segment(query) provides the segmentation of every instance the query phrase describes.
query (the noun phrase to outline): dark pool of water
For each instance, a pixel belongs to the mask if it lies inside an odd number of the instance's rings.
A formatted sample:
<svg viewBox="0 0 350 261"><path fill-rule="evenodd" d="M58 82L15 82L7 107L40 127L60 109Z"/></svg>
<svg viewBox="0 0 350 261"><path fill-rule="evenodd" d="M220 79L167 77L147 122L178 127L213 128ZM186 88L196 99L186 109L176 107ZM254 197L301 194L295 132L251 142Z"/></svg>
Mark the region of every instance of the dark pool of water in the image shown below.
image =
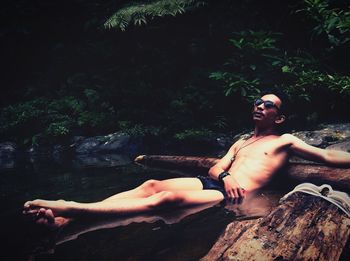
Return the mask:
<svg viewBox="0 0 350 261"><path fill-rule="evenodd" d="M222 206L218 205L210 207L196 208L184 210L175 210L157 215L141 216L110 220L91 220L73 224L58 233L42 234L42 231L34 229L26 223L21 214L22 206L25 201L36 198L55 199L61 198L84 202L97 201L121 191L127 190L140 184L147 179L164 179L182 176L177 172L147 168L132 163L125 165L110 167L77 167L69 161L59 164L52 160L38 160L34 163L24 162L14 167L0 170L1 227L2 243L2 256L6 256L6 260L175 260L197 260L207 253L227 224L234 220L250 218L256 218L277 203L279 197L285 193L277 191L264 191L259 197L258 201L249 207Z"/></svg>

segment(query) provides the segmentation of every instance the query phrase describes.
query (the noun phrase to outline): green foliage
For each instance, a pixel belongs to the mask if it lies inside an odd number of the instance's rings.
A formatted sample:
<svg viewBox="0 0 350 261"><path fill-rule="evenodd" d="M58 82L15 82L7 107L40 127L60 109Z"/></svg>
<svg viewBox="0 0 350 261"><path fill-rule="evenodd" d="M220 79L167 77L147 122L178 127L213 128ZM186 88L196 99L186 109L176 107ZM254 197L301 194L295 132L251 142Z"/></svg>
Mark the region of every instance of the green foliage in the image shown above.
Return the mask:
<svg viewBox="0 0 350 261"><path fill-rule="evenodd" d="M229 40L236 48L243 50L252 52L256 51L271 50L277 50L276 46L276 41L275 37L280 34L269 32L261 31L257 31L247 30L249 31L244 31L233 33L237 37Z"/></svg>
<svg viewBox="0 0 350 261"><path fill-rule="evenodd" d="M310 122L315 122L326 115L331 119L339 115L349 120L347 113L350 91L346 52L349 36L349 11L345 7L346 1L305 0L295 2L303 5L296 14L289 1L264 1L252 0L234 1L166 0L122 1L129 4L120 7L120 1L93 1L75 1L73 5L67 6L57 1L52 2L52 12L47 12L47 5L38 1L33 5L31 1L5 3L4 24L0 34L6 38L3 61L5 70L1 85L7 89L3 95L0 119L0 133L3 140L16 139L26 144L38 144L46 140L50 142L66 140L72 135L100 135L120 130L139 136L164 134L184 140L208 135L212 132L224 132L241 130L251 125L250 119L251 101L267 89L283 89L290 98L293 107L291 116L297 120L303 117ZM123 34L113 34L96 27L105 21L105 28L114 28L122 30L152 22L152 26L143 26L141 30L132 30ZM56 36L43 40L37 35L44 35L52 31ZM11 3L15 8L10 11L6 6ZM274 33L277 27L283 33ZM106 22L105 16L113 14ZM31 59L33 53L37 54L35 59ZM308 41L313 37L316 41Z"/></svg>
<svg viewBox="0 0 350 261"><path fill-rule="evenodd" d="M185 140L194 140L199 139L212 137L214 134L211 130L207 129L187 129L187 130L177 133L174 135L175 139L184 141Z"/></svg>
<svg viewBox="0 0 350 261"><path fill-rule="evenodd" d="M242 98L241 102L249 104L255 98L265 91L272 91L275 89L282 89L284 93L288 96L293 108L291 117L310 119L315 119L315 115L311 104L323 104L326 96L327 98L327 104L331 105L329 113L335 108L337 103L346 103L350 96L350 76L332 72L325 66L323 66L321 62L305 51L289 51L282 49L278 46L278 39L283 35L266 32L260 32L246 31L244 32L236 33L234 38L229 40L234 49L232 56L224 65L224 70L211 73L209 77L222 83L223 88L223 93L227 96L235 97L236 102L240 102L238 97Z"/></svg>
<svg viewBox="0 0 350 261"><path fill-rule="evenodd" d="M232 96L237 95L242 97L246 100L250 102L259 96L263 86L266 82L264 80L264 76L271 73L271 67L267 58L270 57L279 51L276 45L278 34L270 32L259 31L257 32L251 30L234 33L234 38L229 40L235 49L236 50L228 61L224 65L225 71L218 71L214 72L209 75L209 78L223 82L224 92L225 96Z"/></svg>
<svg viewBox="0 0 350 261"><path fill-rule="evenodd" d="M218 71L210 74L209 78L216 80L223 81L225 84L225 88L224 92L225 96L239 95L243 97L247 98L247 100L252 100L258 96L259 96L260 90L258 87L259 85L259 79L247 79L244 74L237 73L225 72Z"/></svg>
<svg viewBox="0 0 350 261"><path fill-rule="evenodd" d="M48 104L46 100L41 98L37 99L16 105L11 105L5 108L1 112L0 123L0 133L3 133L9 130L17 131L20 126L24 126L32 124L42 117Z"/></svg>
<svg viewBox="0 0 350 261"><path fill-rule="evenodd" d="M103 130L110 119L114 118L112 106L108 105L104 108L100 106L97 108L96 104L101 102L98 94L95 90L89 89L84 89L84 96L80 97L67 96L56 99L38 98L14 105L9 106L3 109L0 115L0 133L17 138L22 139L25 145L31 140L33 145L42 142L54 142L58 139L63 139L68 138L73 130L78 128L87 129Z"/></svg>
<svg viewBox="0 0 350 261"><path fill-rule="evenodd" d="M155 1L150 1L135 3L129 5L122 8L112 15L104 24L105 28L117 28L123 31L125 31L129 24L132 23L135 25L140 25L147 24L147 20L151 20L157 17L171 16L175 16L179 14L182 14L187 11L200 6L205 5L206 1L192 0L159 0Z"/></svg>
<svg viewBox="0 0 350 261"><path fill-rule="evenodd" d="M141 124L137 124L133 123L130 121L119 121L118 123L118 127L120 130L133 136L141 137L148 136L157 136L161 135L164 131L164 128L159 126L154 126Z"/></svg>
<svg viewBox="0 0 350 261"><path fill-rule="evenodd" d="M296 12L303 12L316 23L313 29L313 33L317 36L325 35L332 47L339 46L349 42L350 38L350 10L343 10L339 8L330 8L330 1L326 0L304 0L305 7Z"/></svg>

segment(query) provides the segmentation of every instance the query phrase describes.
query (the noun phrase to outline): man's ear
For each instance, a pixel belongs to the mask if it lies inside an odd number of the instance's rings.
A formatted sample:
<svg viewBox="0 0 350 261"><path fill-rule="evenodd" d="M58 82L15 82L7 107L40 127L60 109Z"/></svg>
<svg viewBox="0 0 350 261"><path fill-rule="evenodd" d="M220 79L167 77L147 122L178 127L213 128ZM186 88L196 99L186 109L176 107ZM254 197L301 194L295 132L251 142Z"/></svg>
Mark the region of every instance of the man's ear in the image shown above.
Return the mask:
<svg viewBox="0 0 350 261"><path fill-rule="evenodd" d="M285 115L281 114L277 116L275 120L276 125L277 124L280 124L284 122L286 118Z"/></svg>

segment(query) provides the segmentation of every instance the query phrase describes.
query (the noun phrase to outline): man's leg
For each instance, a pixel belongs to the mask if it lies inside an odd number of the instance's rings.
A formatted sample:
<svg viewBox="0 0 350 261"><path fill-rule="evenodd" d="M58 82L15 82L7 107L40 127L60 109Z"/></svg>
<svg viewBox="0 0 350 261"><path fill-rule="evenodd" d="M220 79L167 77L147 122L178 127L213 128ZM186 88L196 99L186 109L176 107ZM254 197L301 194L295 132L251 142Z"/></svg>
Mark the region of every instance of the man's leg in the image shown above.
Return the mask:
<svg viewBox="0 0 350 261"><path fill-rule="evenodd" d="M148 180L139 186L133 189L123 192L118 193L107 198L103 201L113 201L117 199L147 198L148 197L162 191L191 191L202 190L203 188L202 184L198 178L186 177L188 178L176 178L159 181L160 180ZM26 213L37 214L40 206L35 206L30 204L31 201L29 201L24 204L24 212ZM62 205L63 200L57 200L57 206Z"/></svg>
<svg viewBox="0 0 350 261"><path fill-rule="evenodd" d="M202 190L203 188L202 184L198 178L188 177L183 178L176 178L159 181L160 180L148 180L139 186L131 190L119 193L105 199L106 200L110 200L130 198L145 198L162 191L191 191Z"/></svg>
<svg viewBox="0 0 350 261"><path fill-rule="evenodd" d="M209 203L214 203L219 202L225 198L221 192L214 190L198 190L196 191L162 191L145 198L133 198L108 200L92 203L81 203L77 202L60 200L56 201L36 200L25 203L25 211L30 211L33 209L38 209L42 208L47 209L51 209L55 217L60 216L69 218L73 218L81 216L102 215L113 215L117 216L140 213L149 212L167 207L179 207Z"/></svg>

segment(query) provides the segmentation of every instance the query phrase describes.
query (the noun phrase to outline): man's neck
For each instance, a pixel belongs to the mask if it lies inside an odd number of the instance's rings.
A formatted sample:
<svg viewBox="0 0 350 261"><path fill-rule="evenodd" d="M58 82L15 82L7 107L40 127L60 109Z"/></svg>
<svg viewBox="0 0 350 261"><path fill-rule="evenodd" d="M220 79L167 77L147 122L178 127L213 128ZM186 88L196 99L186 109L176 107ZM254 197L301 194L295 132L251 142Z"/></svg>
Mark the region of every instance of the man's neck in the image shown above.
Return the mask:
<svg viewBox="0 0 350 261"><path fill-rule="evenodd" d="M260 128L256 126L254 130L254 135L252 136L258 137L272 135L278 135L278 132L274 129L276 128Z"/></svg>

